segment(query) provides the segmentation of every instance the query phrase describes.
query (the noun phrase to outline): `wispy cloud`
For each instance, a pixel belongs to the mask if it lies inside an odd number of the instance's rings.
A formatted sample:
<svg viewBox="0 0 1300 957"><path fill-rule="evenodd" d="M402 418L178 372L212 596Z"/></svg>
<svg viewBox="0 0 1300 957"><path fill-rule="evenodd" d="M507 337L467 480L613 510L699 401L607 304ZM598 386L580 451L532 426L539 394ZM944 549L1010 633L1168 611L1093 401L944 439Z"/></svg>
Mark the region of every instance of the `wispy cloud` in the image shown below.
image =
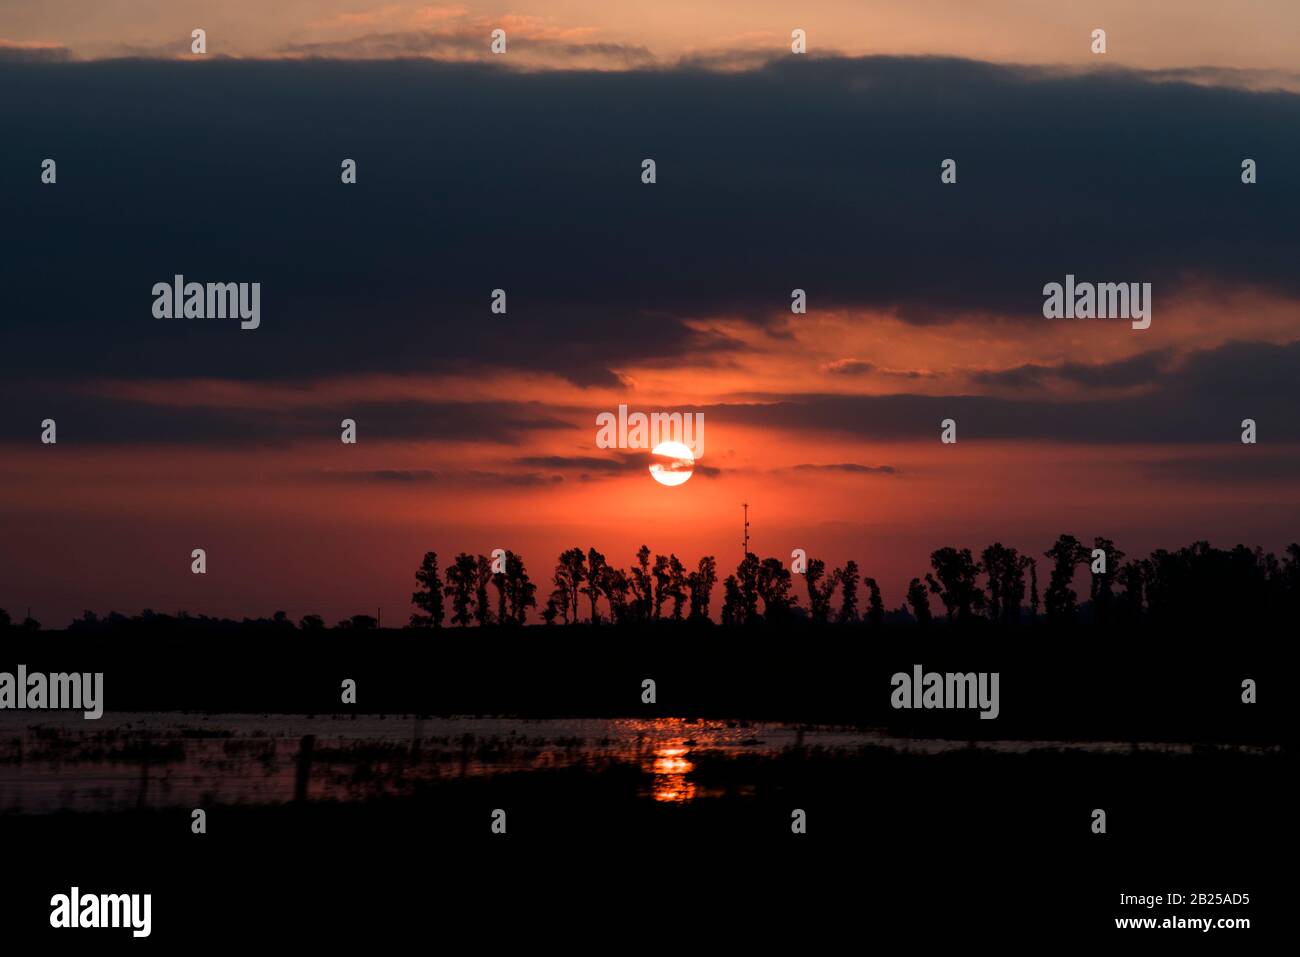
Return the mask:
<svg viewBox="0 0 1300 957"><path fill-rule="evenodd" d="M854 463L837 463L833 464L799 464L792 467L796 470L830 472L840 472L860 474L880 474L891 475L898 474L898 470L891 466L870 466Z"/></svg>

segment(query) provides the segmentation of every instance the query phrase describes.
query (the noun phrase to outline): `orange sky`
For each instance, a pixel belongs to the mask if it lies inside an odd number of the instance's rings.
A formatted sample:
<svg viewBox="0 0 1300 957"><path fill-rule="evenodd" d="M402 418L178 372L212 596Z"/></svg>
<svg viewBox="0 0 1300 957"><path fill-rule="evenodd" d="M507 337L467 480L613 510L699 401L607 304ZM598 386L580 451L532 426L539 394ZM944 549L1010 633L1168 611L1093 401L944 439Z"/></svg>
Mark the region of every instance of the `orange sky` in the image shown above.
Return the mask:
<svg viewBox="0 0 1300 957"><path fill-rule="evenodd" d="M961 438L954 447L931 441L864 442L836 434L754 428L706 413L704 472L677 489L660 487L642 469L615 474L520 464L527 457L618 455L595 448L595 414L617 408L678 410L757 401L764 393L910 391L960 395L970 372L1060 361L1101 362L1178 342L1180 349L1211 348L1230 336L1285 343L1294 320L1288 304L1247 293L1229 305L1233 325L1213 321L1225 308L1198 297L1165 306L1149 332L1133 333L1126 325L1016 324L961 319L917 330L886 316L835 314L779 318L784 339L716 320L700 323L747 339L751 348L720 370L708 354L672 367L621 368L627 388L580 388L552 377L510 373L484 377L354 377L312 385L221 382L99 382L86 388L163 405L245 408L324 405L349 398L457 396L472 416L475 402L508 392L513 402L536 403L571 426L534 432L522 444L473 440L417 443L368 440L362 418L359 445L344 447L332 434L265 449L13 447L0 474L0 488L11 515L5 538L24 562L9 569L8 594L24 596L58 625L71 607L121 607L123 594L157 610L237 614L322 612L332 620L382 605L393 623L405 619L412 575L423 550L487 552L499 547L522 553L535 580L544 585L561 548L594 545L615 563L628 566L641 542L693 562L703 553L717 554L728 571L740 556L741 501L750 502L754 550L785 558L798 546L834 565L852 557L882 584L889 607L900 605L908 578L925 572L929 550L947 544L980 548L996 539L1039 554L1059 532L1113 538L1130 553L1183 544L1190 536L1279 547L1286 529L1300 528L1294 481L1260 481L1242 485L1154 480L1148 465L1183 455L1231 458L1244 453L1232 430L1218 443L1195 446L1088 445ZM869 361L888 373L835 377L821 371L828 362L850 358ZM187 557L193 547L208 549L209 575L191 576ZM846 463L894 469L878 473L803 468ZM494 477L535 476L534 485L501 485ZM919 369L938 378L900 379L898 372ZM368 475L407 472L407 480L384 481ZM1277 447L1245 450L1262 458L1280 453ZM63 538L45 534L53 526L77 531ZM1138 404L1144 388L1119 390Z"/></svg>
<svg viewBox="0 0 1300 957"><path fill-rule="evenodd" d="M1218 272L1210 240L1232 241L1196 218L1198 196L1189 193L1178 212L1190 224L1185 249L1160 248L1151 261L1172 275L1189 255L1185 276L1158 288L1152 328L1134 332L1126 322L1066 322L970 304L924 317L823 297L812 280L759 276L779 289L809 282L809 314L795 317L783 298L756 310L753 291L734 313L669 296L664 328L688 333L641 359L592 357L593 381L495 349L490 331L429 303L402 328L402 354L442 359L452 337L465 360L386 374L371 364L299 375L292 350L273 376L235 364L228 375L173 375L165 361L136 362L125 334L98 375L73 368L59 388L133 408L309 422L288 437L98 443L64 421L58 446L38 445L25 418L20 441L0 439L1 605L59 628L84 608L241 615L323 613L329 621L382 606L386 623L404 622L420 555L510 549L523 555L544 604L555 555L567 546L595 547L626 567L641 543L689 562L714 553L725 575L740 557L741 502L750 502L754 551L786 558L797 547L836 566L851 557L880 582L892 609L935 547L983 547L995 539L1039 555L1059 533L1110 537L1131 555L1201 539L1279 548L1297 537L1296 444L1265 440L1283 430L1264 419L1259 447L1239 443L1237 422L1262 413L1231 390L1200 398L1213 415L1198 442L1057 437L1038 422L1000 434L960 418L956 446L941 445L938 406L931 435L783 409L830 396L1008 400L1022 418L1055 404L1106 403L1118 431L1145 402L1179 403L1178 387L1231 380L1179 374L1239 344L1285 348L1297 340L1297 306L1263 269ZM649 5L566 0L497 3L317 2L60 0L6 4L0 15L0 61L60 53L76 61L120 56L187 59L190 29L205 28L212 57L489 60L487 33L507 29L510 67L664 71L696 58L719 69L742 69L756 53L787 56L791 28L805 28L813 54L936 54L996 62L1194 72L1195 83L1295 91L1300 5L1290 0L1052 3L1037 0L744 3L667 0ZM662 488L618 453L595 448L595 417L622 404L641 411L706 411L702 469L681 488ZM359 445L338 442L336 409L386 402L450 403L471 427L438 440L391 437L381 422L358 415ZM318 272L355 283L319 335L404 313L369 286L365 265L327 262ZM931 279L950 262L968 261L961 215L991 218L979 205L943 207ZM541 212L518 224L481 185L440 209L452 219L482 202L490 229L553 230ZM1056 171L1028 166L1022 179L998 183L1041 219L1042 236L1075 228L1060 208L1037 209L1033 184ZM645 254L669 286L707 274L709 263L687 262L619 233L632 261ZM709 181L685 149L664 182L699 174L687 202L744 195L739 180ZM155 236L175 225L170 197L159 214L124 198L113 214ZM617 206L620 222L584 226L602 245L615 230L663 226L637 206ZM633 302L607 319L655 343L657 314ZM532 158L507 152L496 175L509 203ZM213 150L201 172L237 183L244 161ZM1236 163L1260 142L1225 144L1223 189L1238 189ZM812 205L780 235L794 253L820 211ZM1111 183L1076 183L1081 203L1106 211ZM426 250L413 246L393 276L424 280ZM864 240L859 292L886 287ZM826 174L859 161L820 142ZM142 311L119 327L167 341ZM250 343L286 346L275 315ZM458 144L435 139L444 118L431 120L422 146L454 153ZM79 128L45 136L76 160ZM1103 62L1087 49L1092 28L1107 30L1109 50ZM959 129L954 141L993 168L978 139ZM1284 152L1261 167L1274 183L1290 177ZM1289 107L1291 98L1251 92L1251 108ZM306 308L326 312L335 288L323 281ZM209 574L190 575L189 552L207 549ZM1145 236L1119 209L1106 229ZM256 125L234 127L270 155ZM365 183L384 165L391 157L366 157ZM5 377L19 381L25 359L15 351ZM714 223L669 222L684 237ZM722 134L697 149L730 155ZM326 226L299 212L306 233L330 233ZM529 420L518 428L493 428L502 414ZM587 359L589 342L569 341L560 348ZM143 287L168 270L146 260ZM887 101L889 91L854 89L851 95ZM567 301L542 318L563 326ZM945 287L919 306L952 301ZM1127 363L1157 372L1113 375ZM439 195L444 184L402 185ZM777 168L789 158L767 142ZM584 305L599 315L601 289ZM289 273L312 272L290 257Z"/></svg>
<svg viewBox="0 0 1300 957"><path fill-rule="evenodd" d="M1295 36L1300 34L1300 7L1289 0L1241 0L1230 5L1214 0L1094 0L1086 4L1032 0L879 0L868 4L849 0L714 2L662 0L653 4L611 3L600 0L514 0L510 2L419 2L415 0L287 0L276 4L234 0L215 5L204 0L173 0L165 4L143 4L135 0L31 0L7 4L0 22L0 41L65 47L78 57L187 54L191 30L200 26L208 32L210 53L238 56L299 55L303 53L386 55L392 50L371 39L418 35L464 40L455 55L467 58L486 57L487 36L498 27L534 48L518 47L518 61L535 66L570 65L621 68L631 54L640 64L690 57L733 56L739 51L789 49L791 29L805 29L812 52L860 54L940 54L1003 62L1083 65L1096 62L1087 46L1093 28L1107 30L1109 63L1150 70L1209 66L1295 74ZM1278 76L1275 81L1294 89L1294 76ZM444 44L436 55L452 55Z"/></svg>

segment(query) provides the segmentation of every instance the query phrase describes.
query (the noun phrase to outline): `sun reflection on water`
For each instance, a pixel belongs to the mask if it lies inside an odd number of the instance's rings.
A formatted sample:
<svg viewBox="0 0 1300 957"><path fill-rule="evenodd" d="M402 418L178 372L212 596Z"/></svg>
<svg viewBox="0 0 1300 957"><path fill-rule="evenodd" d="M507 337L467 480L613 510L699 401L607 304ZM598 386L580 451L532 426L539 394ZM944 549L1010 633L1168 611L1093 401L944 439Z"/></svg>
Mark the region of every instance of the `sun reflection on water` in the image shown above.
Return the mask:
<svg viewBox="0 0 1300 957"><path fill-rule="evenodd" d="M683 803L691 800L695 797L696 787L686 776L696 767L686 756L690 750L682 744L656 747L650 770L654 773L653 788L653 796L656 801L674 803Z"/></svg>

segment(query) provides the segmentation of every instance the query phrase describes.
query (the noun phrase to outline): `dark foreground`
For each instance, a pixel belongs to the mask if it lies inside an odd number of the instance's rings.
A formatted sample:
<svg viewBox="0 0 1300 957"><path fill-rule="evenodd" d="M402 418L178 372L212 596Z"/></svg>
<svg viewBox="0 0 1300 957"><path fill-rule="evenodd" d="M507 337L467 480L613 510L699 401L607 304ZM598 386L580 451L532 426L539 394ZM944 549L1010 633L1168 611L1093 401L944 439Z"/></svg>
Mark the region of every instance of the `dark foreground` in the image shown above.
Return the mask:
<svg viewBox="0 0 1300 957"><path fill-rule="evenodd" d="M973 950L993 941L1052 948L1078 941L1160 952L1193 946L1233 952L1267 949L1285 935L1295 834L1289 741L1284 732L1291 655L1277 635L1052 633L1038 628L980 635L885 633L872 642L807 632L638 636L611 632L528 629L521 632L434 636L395 632L341 638L232 641L220 648L174 636L122 644L47 635L7 647L0 669L104 670L107 711L171 709L331 714L374 713L691 716L872 725L917 738L1055 740L1065 745L1018 755L980 747L927 755L871 746L846 753L799 747L774 756L691 754L690 801L655 800L651 771L632 762L591 762L577 767L422 780L398 797L206 808L207 834L192 834L188 808L94 814L0 815L0 919L8 942L34 935L90 947L310 946L336 952L381 933L396 947L553 950L587 952L795 949L804 954L902 946L920 954L953 943ZM890 707L890 675L919 663L927 669L1001 672L1001 714L991 722L970 711L904 712ZM142 942L123 930L49 930L50 897L75 885L90 892L153 894L153 934ZM1117 929L1123 917L1248 918L1251 929ZM1182 742L1178 751L1087 753L1069 741ZM1119 903L1122 894L1184 897L1152 909ZM1206 905L1198 895L1249 895L1249 904ZM340 702L340 681L357 680L358 705ZM1258 681L1259 704L1241 702L1241 680ZM646 677L656 680L657 702L640 700ZM807 832L792 833L793 811L806 812ZM1093 833L1094 810L1106 811L1106 833ZM491 831L496 809L505 811L506 834Z"/></svg>
<svg viewBox="0 0 1300 957"><path fill-rule="evenodd" d="M12 636L0 648L0 670L103 672L106 711L191 711L320 714L385 713L632 717L685 716L864 725L920 736L1141 741L1280 742L1290 698L1291 641L1282 625L1267 630L1195 629L912 628L595 628L583 627L306 633L250 629L217 638L200 632L102 634L88 637L51 632ZM891 677L919 665L927 672L998 672L1001 708L997 720L979 720L976 711L893 709ZM1242 683L1247 678L1258 683L1257 704L1242 704ZM343 701L343 682L355 681L355 704ZM655 682L655 702L643 701L646 679Z"/></svg>
<svg viewBox="0 0 1300 957"><path fill-rule="evenodd" d="M901 933L926 944L948 937L1048 942L1145 934L1190 935L1201 931L1116 930L1113 918L1129 916L1248 916L1252 929L1219 932L1237 948L1273 938L1288 907L1279 875L1293 848L1288 758L1281 750L1245 753L1209 749L1192 755L957 752L926 756L869 748L852 755L796 753L750 762L697 760L693 779L705 796L678 805L646 799L646 772L626 764L431 782L410 797L354 803L312 802L255 808L209 807L206 834L193 834L189 810L0 818L7 870L6 926L10 932L46 933L50 896L70 888L151 892L155 941L175 943L256 938L318 944L372 932L466 934L499 944L524 944L540 935L599 951L626 937L647 944L739 946L777 933L854 935L863 942ZM1122 907L1120 894L1248 893L1243 906ZM1092 833L1093 809L1107 810L1107 833ZM807 812L807 834L791 833L793 810ZM506 834L491 832L495 809L506 812ZM76 931L99 945L110 932Z"/></svg>

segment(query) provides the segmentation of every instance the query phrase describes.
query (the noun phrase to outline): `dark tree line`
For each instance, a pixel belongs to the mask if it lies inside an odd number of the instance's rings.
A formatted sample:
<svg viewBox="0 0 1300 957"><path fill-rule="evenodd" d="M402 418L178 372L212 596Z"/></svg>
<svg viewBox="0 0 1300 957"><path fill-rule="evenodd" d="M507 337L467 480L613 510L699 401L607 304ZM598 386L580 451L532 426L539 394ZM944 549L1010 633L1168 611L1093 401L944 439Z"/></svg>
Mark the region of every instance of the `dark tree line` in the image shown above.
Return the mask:
<svg viewBox="0 0 1300 957"><path fill-rule="evenodd" d="M689 572L676 555L651 555L649 548L643 545L630 572L611 565L598 550L568 549L560 555L553 571L552 590L541 612L545 624L575 624L584 620L591 624L626 624L662 620L706 620L709 616L712 589L716 581L716 561L709 555L700 560L696 569ZM447 571L445 584L438 578L437 554L428 552L415 576L420 589L413 594L412 603L420 610L410 618L412 627L442 627L448 603L452 612L449 623L464 627L471 623L518 625L526 623L529 608L537 608L536 587L529 578L521 558L506 551L502 570L493 572L494 560L461 552ZM497 588L495 613L487 591L489 582Z"/></svg>
<svg viewBox="0 0 1300 957"><path fill-rule="evenodd" d="M1202 541L1173 552L1158 550L1145 559L1128 560L1109 538L1096 537L1090 547L1069 535L1063 535L1041 556L1047 560L1047 587L1040 597L1037 558L995 541L976 556L971 549L939 548L930 555L930 570L910 581L903 604L888 612L875 578L863 576L855 560L828 571L822 559L809 558L803 575L804 607L794 574L783 560L749 553L722 582L721 624L729 626L806 621L815 625L900 622L929 623L935 618L930 599L937 598L944 620L955 625L973 622L1070 624L1084 618L1102 624L1193 620L1206 613L1244 617L1295 615L1300 609L1300 544L1289 544L1281 559L1258 548L1217 549ZM559 556L541 618L547 624L633 624L663 620L702 622L711 620L712 592L718 580L716 558L706 555L691 572L676 555L655 555L643 544L629 572L611 565L597 549L570 548ZM458 555L444 586L437 578L437 555L428 552L416 578L421 587L412 600L423 613L412 616L412 626L441 627L446 599L452 604L451 624L523 624L535 600L521 560L512 555L504 576L495 619L485 597L491 562L483 556ZM1073 587L1081 565L1090 590L1083 603ZM859 586L866 589L866 608L860 608Z"/></svg>
<svg viewBox="0 0 1300 957"><path fill-rule="evenodd" d="M1038 559L995 541L977 555L969 549L939 548L930 555L930 570L910 580L903 603L888 611L875 578L864 576L854 560L829 571L822 559L808 558L801 588L785 561L749 553L722 582L721 623L725 626L806 622L816 625L930 624L937 615L955 626L978 621L1012 625L1043 621L1056 626L1082 621L1105 625L1190 624L1215 619L1293 621L1300 616L1300 544L1288 544L1281 557L1242 545L1224 550L1201 541L1174 551L1158 549L1145 558L1130 559L1109 539L1096 537L1090 546L1063 534L1044 554L1047 585L1040 597ZM691 571L675 554L654 554L643 544L630 571L611 565L597 549L569 548L558 557L541 615L544 624L632 625L664 621L712 624L713 592L719 580L716 558L705 555ZM441 577L437 554L428 551L417 571L409 627L523 626L539 601L521 556L506 550L492 558L460 552ZM121 628L163 634L176 628L221 631L243 628L289 632L326 631L324 618L310 613L295 623L281 610L269 618L235 620L147 611L131 618L114 612L103 618L90 611L69 625L69 632L94 632ZM378 628L377 618L361 613L339 621L333 630L364 631ZM41 624L28 616L20 625L0 608L0 632L37 631ZM1074 585L1086 580L1088 593L1081 598Z"/></svg>
<svg viewBox="0 0 1300 957"><path fill-rule="evenodd" d="M40 629L40 622L29 616L18 624L14 624L9 613L4 609L0 607L0 631L5 631L11 629L18 629L28 631L35 631Z"/></svg>

